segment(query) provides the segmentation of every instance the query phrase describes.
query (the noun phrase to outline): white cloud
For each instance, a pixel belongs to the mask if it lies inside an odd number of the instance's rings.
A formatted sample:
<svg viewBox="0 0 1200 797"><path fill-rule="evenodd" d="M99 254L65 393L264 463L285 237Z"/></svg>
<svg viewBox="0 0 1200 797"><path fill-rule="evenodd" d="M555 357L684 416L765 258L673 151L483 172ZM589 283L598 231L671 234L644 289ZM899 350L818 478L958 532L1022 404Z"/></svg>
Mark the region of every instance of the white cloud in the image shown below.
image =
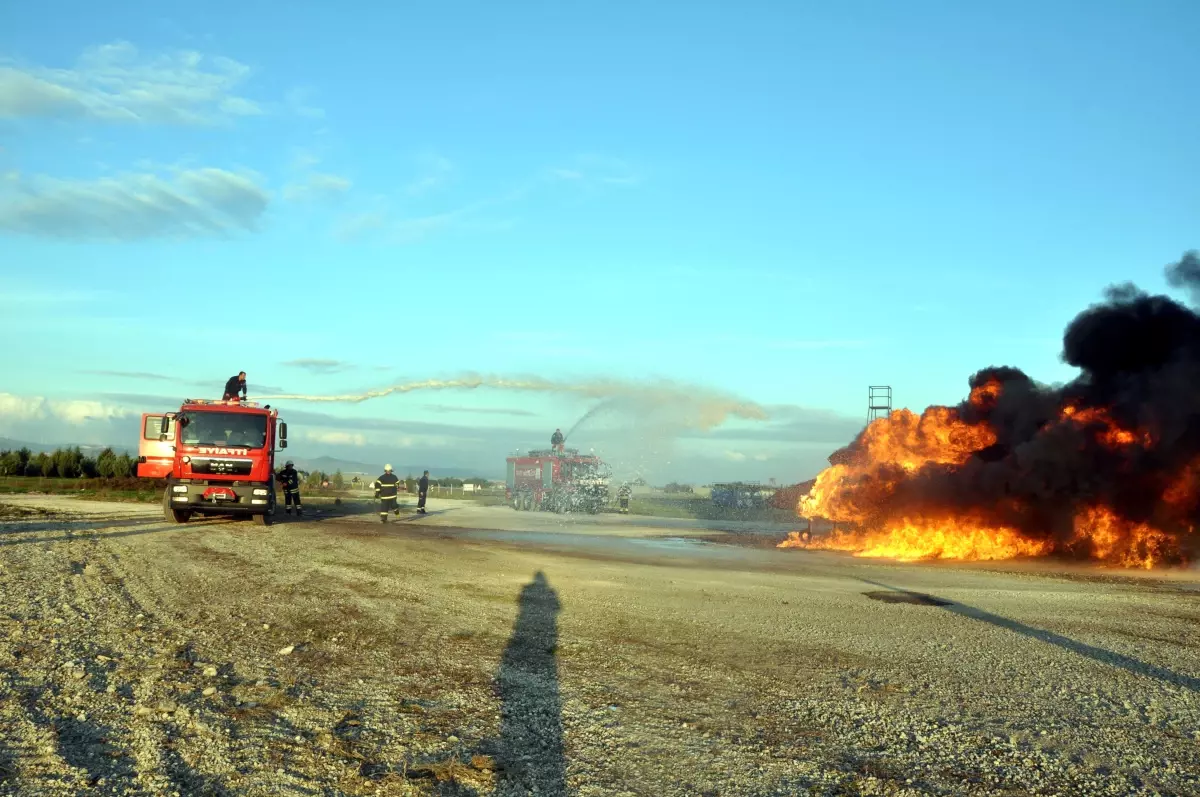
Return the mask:
<svg viewBox="0 0 1200 797"><path fill-rule="evenodd" d="M360 433L326 430L310 430L305 431L304 439L314 442L329 445L340 445L365 446L367 442L366 436Z"/></svg>
<svg viewBox="0 0 1200 797"><path fill-rule="evenodd" d="M335 238L342 241L353 241L369 233L385 228L388 224L387 214L380 212L367 212L350 215L342 219L334 229L333 233Z"/></svg>
<svg viewBox="0 0 1200 797"><path fill-rule="evenodd" d="M557 180L571 182L589 189L594 189L604 186L632 186L642 183L643 177L633 166L623 159L607 156L588 154L575 157L570 165L552 169L551 176Z"/></svg>
<svg viewBox="0 0 1200 797"><path fill-rule="evenodd" d="M56 419L75 425L80 425L88 421L99 420L108 420L130 416L132 412L126 408L91 400L58 400L41 397L26 397L0 392L0 419L7 420L27 421L46 419Z"/></svg>
<svg viewBox="0 0 1200 797"><path fill-rule="evenodd" d="M421 214L402 214L389 209L386 196L375 209L347 215L333 229L334 238L345 241L356 240L370 234L379 236L391 243L404 244L417 242L435 233L451 229L465 231L495 233L510 229L518 223L514 218L487 218L485 214L499 212L557 184L569 182L588 194L607 186L630 186L641 182L641 176L623 160L598 156L580 156L571 168L544 169L514 184L506 191L465 203L441 212ZM448 159L428 154L421 159L423 173L400 190L411 197L420 196L443 186L452 180L456 167Z"/></svg>
<svg viewBox="0 0 1200 797"><path fill-rule="evenodd" d="M17 182L14 188L0 191L0 231L70 239L127 240L167 237L180 238L221 236L240 231L254 231L269 202L269 194L249 176L215 168L180 170L168 179L153 173L134 173L91 181L44 178Z"/></svg>
<svg viewBox="0 0 1200 797"><path fill-rule="evenodd" d="M145 57L130 43L121 41L86 49L73 68L53 68L7 63L0 67L0 118L44 117L81 118L107 122L186 125L207 124L263 113L258 103L232 92L250 75L250 67L228 58L206 56L194 51L178 51Z"/></svg>
<svg viewBox="0 0 1200 797"><path fill-rule="evenodd" d="M303 148L294 148L291 160L291 167L298 170L306 170L311 168L320 162L320 158L310 150Z"/></svg>
<svg viewBox="0 0 1200 797"><path fill-rule="evenodd" d="M340 195L348 191L352 184L350 180L335 174L321 173L314 173L301 181L293 182L284 187L283 195L286 200L293 201L319 200Z"/></svg>
<svg viewBox="0 0 1200 797"><path fill-rule="evenodd" d="M310 96L311 92L303 88L293 88L286 93L285 102L288 108L296 115L312 119L320 119L325 117L325 110L310 103Z"/></svg>
<svg viewBox="0 0 1200 797"><path fill-rule="evenodd" d="M45 400L40 398L26 398L6 393L0 393L0 417L21 420L30 420L45 417Z"/></svg>
<svg viewBox="0 0 1200 797"><path fill-rule="evenodd" d="M395 219L383 212L370 212L354 214L343 219L334 229L334 236L340 241L351 241L359 239L370 233L381 231L392 244L408 244L417 242L436 232L447 228L454 224L467 213L468 209L460 209L439 214Z"/></svg>
<svg viewBox="0 0 1200 797"><path fill-rule="evenodd" d="M749 461L760 462L767 462L770 458L766 453L757 453L751 454L739 451L727 450L724 453L726 459L735 462L745 462Z"/></svg>
<svg viewBox="0 0 1200 797"><path fill-rule="evenodd" d="M455 168L451 161L443 157L432 154L425 154L418 158L418 176L411 181L405 188L405 192L411 196L421 196L444 186L451 181Z"/></svg>
<svg viewBox="0 0 1200 797"><path fill-rule="evenodd" d="M482 442L480 438L464 437L457 437L426 435L403 435L393 441L396 446L404 448L420 447L425 448L443 448L470 443Z"/></svg>
<svg viewBox="0 0 1200 797"><path fill-rule="evenodd" d="M354 369L356 367L351 363L339 360L316 358L300 358L281 363L285 366L300 368L315 374L331 374Z"/></svg>

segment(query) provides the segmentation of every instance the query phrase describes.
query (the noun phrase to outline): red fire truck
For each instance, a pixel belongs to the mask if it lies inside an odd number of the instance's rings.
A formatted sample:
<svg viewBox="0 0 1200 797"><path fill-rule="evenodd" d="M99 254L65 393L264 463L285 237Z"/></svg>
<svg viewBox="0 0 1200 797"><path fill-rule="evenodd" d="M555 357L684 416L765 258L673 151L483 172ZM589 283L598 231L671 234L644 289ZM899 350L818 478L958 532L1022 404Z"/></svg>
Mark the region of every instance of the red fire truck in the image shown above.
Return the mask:
<svg viewBox="0 0 1200 797"><path fill-rule="evenodd" d="M219 513L251 516L260 525L271 525L276 506L274 477L276 448L282 449L287 447L287 424L278 419L278 410L253 402L186 399L177 412L143 414L137 471L139 477L168 479L162 506L166 519L177 524L187 522L193 514Z"/></svg>
<svg viewBox="0 0 1200 797"><path fill-rule="evenodd" d="M526 454L507 458L506 499L515 510L531 510L563 513L574 511L597 513L608 503L609 469L603 461L594 455L582 455L575 449L566 449L561 452L554 450L531 451Z"/></svg>

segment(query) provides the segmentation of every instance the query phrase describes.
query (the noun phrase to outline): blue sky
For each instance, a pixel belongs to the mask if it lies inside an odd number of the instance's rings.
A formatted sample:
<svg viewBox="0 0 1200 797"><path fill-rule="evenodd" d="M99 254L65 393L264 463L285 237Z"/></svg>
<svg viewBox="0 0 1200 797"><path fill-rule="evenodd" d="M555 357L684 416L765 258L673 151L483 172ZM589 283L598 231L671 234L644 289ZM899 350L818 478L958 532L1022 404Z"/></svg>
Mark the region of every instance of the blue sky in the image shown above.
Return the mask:
<svg viewBox="0 0 1200 797"><path fill-rule="evenodd" d="M562 380L671 378L773 407L770 419L642 445L645 420L608 417L623 459L678 478L806 478L862 423L868 384L892 384L899 406L957 402L978 367L1011 363L1048 382L1073 375L1058 359L1063 326L1114 280L1163 291L1162 267L1196 244L1200 228L1199 6L1191 2L1011 2L999 6L918 0L910 3L657 3L360 5L211 3L21 4L0 13L0 333L13 344L0 349L0 435L98 438L129 435L129 416L196 391L218 392L225 377L243 367L261 389L325 395L471 371ZM486 390L411 394L352 405L293 403L315 453L483 468L585 413L592 399ZM598 426L582 444L614 445Z"/></svg>

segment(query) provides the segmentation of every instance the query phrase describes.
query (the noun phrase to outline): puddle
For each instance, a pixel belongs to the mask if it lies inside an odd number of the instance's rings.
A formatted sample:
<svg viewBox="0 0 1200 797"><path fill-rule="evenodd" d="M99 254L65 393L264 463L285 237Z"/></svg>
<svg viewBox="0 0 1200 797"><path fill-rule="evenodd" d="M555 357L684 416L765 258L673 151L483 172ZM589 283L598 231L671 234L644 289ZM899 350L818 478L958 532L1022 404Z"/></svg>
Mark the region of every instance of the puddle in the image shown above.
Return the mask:
<svg viewBox="0 0 1200 797"><path fill-rule="evenodd" d="M460 533L463 538L506 542L525 543L541 547L639 555L682 553L710 558L744 559L748 553L746 549L728 545L723 545L700 539L683 537L641 538L547 532L529 532L502 530L468 530Z"/></svg>
<svg viewBox="0 0 1200 797"><path fill-rule="evenodd" d="M889 591L874 591L862 593L870 599L888 603L902 603L931 606L950 606L953 602L944 600L920 593Z"/></svg>

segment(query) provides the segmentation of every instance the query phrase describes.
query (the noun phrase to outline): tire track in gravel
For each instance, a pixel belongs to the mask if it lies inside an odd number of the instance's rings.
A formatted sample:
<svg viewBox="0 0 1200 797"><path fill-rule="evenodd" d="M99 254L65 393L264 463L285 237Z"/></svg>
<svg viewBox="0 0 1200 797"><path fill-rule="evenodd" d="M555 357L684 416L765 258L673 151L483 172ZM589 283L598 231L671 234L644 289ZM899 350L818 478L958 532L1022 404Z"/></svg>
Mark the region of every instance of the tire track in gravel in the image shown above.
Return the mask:
<svg viewBox="0 0 1200 797"><path fill-rule="evenodd" d="M68 556L67 546L39 543L36 539L6 555L3 584L7 607L21 617L20 635L13 634L4 649L5 725L14 729L19 743L36 752L28 771L21 765L18 777L24 792L32 783L52 794L61 789L77 794L81 789L103 794L143 793L128 787L128 780L136 775L136 768L128 754L128 734L122 726L118 699L91 700L93 694L106 689L109 661L102 629L107 610L80 588L84 568Z"/></svg>
<svg viewBox="0 0 1200 797"><path fill-rule="evenodd" d="M140 560L129 546L114 544L99 550L94 562L105 571L105 581L115 586L135 617L139 618L148 631L137 640L141 649L151 651L132 685L136 714L140 719L137 750L145 770L163 772L172 788L187 794L224 794L247 786L241 773L254 770L262 749L257 740L241 732L237 723L226 714L229 690L242 682L232 666L214 664L221 656L205 654L210 650L195 619L175 606L170 586L148 576L161 572L152 563ZM185 531L176 528L180 540L206 526L219 527L219 522L191 524ZM207 615L203 619L210 623L217 619Z"/></svg>
<svg viewBox="0 0 1200 797"><path fill-rule="evenodd" d="M180 710L170 694L184 687L161 663L162 649L154 643L167 637L124 584L125 574L110 547L116 532L102 520L85 535L45 538L42 523L14 530L24 545L7 550L5 571L19 575L4 582L9 605L25 607L24 627L28 648L17 660L21 673L6 669L5 726L23 728L17 740L42 751L53 746L59 760L30 772L19 764L16 778L24 792L31 787L54 793L56 779L71 794L82 788L100 794L168 794L178 791L212 790L220 785L195 771L173 748L198 723ZM168 529L168 524L139 521L143 533Z"/></svg>
<svg viewBox="0 0 1200 797"><path fill-rule="evenodd" d="M175 540L176 556L197 560L196 582L185 584L170 580L138 551L124 544L106 552L113 577L132 603L161 627L189 630L186 637L176 635L172 640L184 662L201 657L220 662L219 693L202 702L205 720L223 741L223 755L217 771L238 773L227 782L241 793L314 792L322 787L309 773L345 769L350 761L355 774L377 756L379 750L347 751L344 742L334 739L329 731L347 712L345 698L325 694L314 679L296 678L270 659L275 649L265 649L259 640L236 638L243 635L230 628L233 617L218 617L203 609L204 595L217 588L199 569L218 561L224 578L232 575L244 583L263 583L261 569L278 560L271 535L238 523L211 527L209 534L197 537L189 526L189 534ZM178 749L177 761L189 752L181 746L161 745L159 749ZM390 706L378 706L378 714L387 716ZM226 551L230 545L237 547L236 554Z"/></svg>

